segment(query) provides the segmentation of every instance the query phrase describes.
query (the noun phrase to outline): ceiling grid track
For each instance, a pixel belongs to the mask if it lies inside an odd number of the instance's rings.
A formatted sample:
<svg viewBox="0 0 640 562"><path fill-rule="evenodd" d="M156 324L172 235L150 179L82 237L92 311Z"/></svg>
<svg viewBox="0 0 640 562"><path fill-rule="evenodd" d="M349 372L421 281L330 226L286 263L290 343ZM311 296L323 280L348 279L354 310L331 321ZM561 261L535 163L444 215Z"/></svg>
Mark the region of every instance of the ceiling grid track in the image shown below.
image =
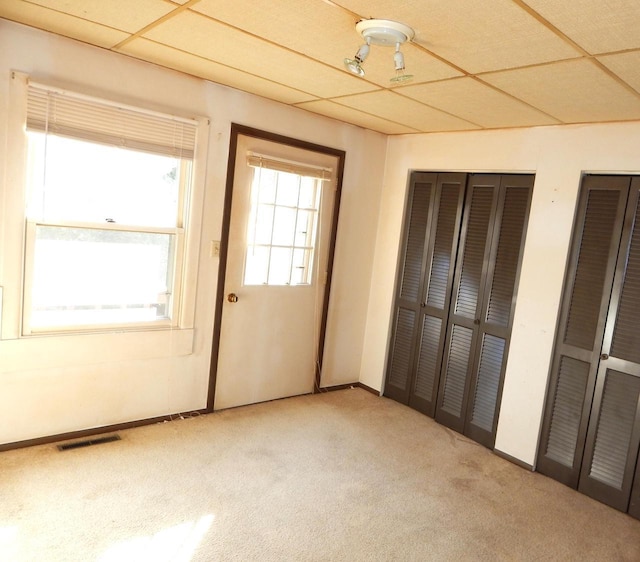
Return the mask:
<svg viewBox="0 0 640 562"><path fill-rule="evenodd" d="M111 0L107 2L75 0L1 0L0 18L35 27L187 74L281 102L294 107L390 135L470 130L484 130L565 124L608 123L640 120L640 16L640 7L630 0L578 0L572 3L556 3L549 0L505 0L490 6L459 0L417 0L395 4L380 0L309 0L301 4L283 0L257 4L252 0L225 2L218 0ZM367 19L401 23L416 33L403 46L402 82L389 82L400 54L388 43L375 47L367 60L363 79L347 72L341 62L363 44L355 25Z"/></svg>

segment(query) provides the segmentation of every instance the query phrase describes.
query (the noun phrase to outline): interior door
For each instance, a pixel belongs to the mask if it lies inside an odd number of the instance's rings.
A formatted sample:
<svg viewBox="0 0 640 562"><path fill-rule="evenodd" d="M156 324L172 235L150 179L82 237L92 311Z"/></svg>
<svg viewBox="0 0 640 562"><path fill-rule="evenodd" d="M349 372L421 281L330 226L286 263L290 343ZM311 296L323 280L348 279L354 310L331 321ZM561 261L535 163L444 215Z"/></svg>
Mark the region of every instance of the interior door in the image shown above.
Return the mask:
<svg viewBox="0 0 640 562"><path fill-rule="evenodd" d="M640 306L640 178L625 176L586 176L583 181L561 311L538 458L538 470L563 482L615 508L640 518L640 467L638 458L640 447L640 333L637 329L637 319Z"/></svg>
<svg viewBox="0 0 640 562"><path fill-rule="evenodd" d="M238 135L235 162L220 335L216 375L215 408L220 409L313 392L319 357L318 353L329 260L338 163L336 156L295 147L247 135ZM325 175L326 181L313 177Z"/></svg>
<svg viewBox="0 0 640 562"><path fill-rule="evenodd" d="M454 285L454 297L452 302L447 333L447 342L442 370L436 415L437 421L461 433L464 429L474 360L474 353L479 338L480 310L484 280L487 276L491 252L491 242L499 193L500 176L496 175L474 176L470 181L467 192L467 200L460 243L460 263L456 270Z"/></svg>
<svg viewBox="0 0 640 562"><path fill-rule="evenodd" d="M537 470L577 489L585 444L586 435L603 341L606 315L608 310L628 191L629 179L623 176L586 176L583 181L577 212L561 308L538 457Z"/></svg>
<svg viewBox="0 0 640 562"><path fill-rule="evenodd" d="M628 511L640 444L640 333L637 327L638 313L640 306L640 211L639 203L640 178L634 178L631 183L629 196L602 346L598 367L592 410L588 428L585 451L580 475L579 490L619 510Z"/></svg>
<svg viewBox="0 0 640 562"><path fill-rule="evenodd" d="M490 448L494 446L504 375L508 353L518 278L533 184L533 175L520 175L474 174L470 178L460 240L459 261L454 282L436 413L436 420Z"/></svg>
<svg viewBox="0 0 640 562"><path fill-rule="evenodd" d="M414 172L411 178L395 307L392 331L393 339L388 365L384 394L430 416L434 415L439 373L451 292L466 180L465 173L444 173Z"/></svg>

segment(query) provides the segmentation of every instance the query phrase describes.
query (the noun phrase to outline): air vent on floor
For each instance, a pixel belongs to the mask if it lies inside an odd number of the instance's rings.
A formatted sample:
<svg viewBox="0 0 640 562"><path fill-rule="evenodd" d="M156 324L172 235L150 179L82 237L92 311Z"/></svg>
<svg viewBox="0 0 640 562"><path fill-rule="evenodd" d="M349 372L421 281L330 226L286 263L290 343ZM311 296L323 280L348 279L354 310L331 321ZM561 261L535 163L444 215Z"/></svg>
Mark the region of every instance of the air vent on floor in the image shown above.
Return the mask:
<svg viewBox="0 0 640 562"><path fill-rule="evenodd" d="M121 439L119 435L113 435L92 439L62 444L57 446L60 451L64 451L95 445L117 441Z"/></svg>

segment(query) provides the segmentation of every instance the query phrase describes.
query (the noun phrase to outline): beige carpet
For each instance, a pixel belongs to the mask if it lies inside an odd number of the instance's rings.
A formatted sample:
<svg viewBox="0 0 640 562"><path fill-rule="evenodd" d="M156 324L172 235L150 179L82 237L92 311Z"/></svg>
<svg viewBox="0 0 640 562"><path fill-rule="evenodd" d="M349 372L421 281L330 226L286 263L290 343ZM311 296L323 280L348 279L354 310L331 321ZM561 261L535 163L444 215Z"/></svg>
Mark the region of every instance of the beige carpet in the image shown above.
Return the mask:
<svg viewBox="0 0 640 562"><path fill-rule="evenodd" d="M120 432L122 441L62 452L51 445L0 453L0 561L78 561L343 560L573 560L588 561L640 560L640 522L544 477L519 468L413 410L358 389L278 401Z"/></svg>

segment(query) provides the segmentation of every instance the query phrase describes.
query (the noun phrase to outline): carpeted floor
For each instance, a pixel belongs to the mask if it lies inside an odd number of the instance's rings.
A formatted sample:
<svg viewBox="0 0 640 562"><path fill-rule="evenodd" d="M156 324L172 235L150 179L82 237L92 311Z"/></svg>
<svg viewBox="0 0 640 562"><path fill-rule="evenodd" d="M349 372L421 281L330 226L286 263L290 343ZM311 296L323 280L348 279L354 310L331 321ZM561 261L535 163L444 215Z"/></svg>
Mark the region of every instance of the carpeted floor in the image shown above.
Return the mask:
<svg viewBox="0 0 640 562"><path fill-rule="evenodd" d="M120 432L121 441L61 452L51 445L0 453L0 558L2 562L144 561L279 560L403 560L519 560L640 561L640 522L544 477L516 466L409 408L357 388L266 403Z"/></svg>

